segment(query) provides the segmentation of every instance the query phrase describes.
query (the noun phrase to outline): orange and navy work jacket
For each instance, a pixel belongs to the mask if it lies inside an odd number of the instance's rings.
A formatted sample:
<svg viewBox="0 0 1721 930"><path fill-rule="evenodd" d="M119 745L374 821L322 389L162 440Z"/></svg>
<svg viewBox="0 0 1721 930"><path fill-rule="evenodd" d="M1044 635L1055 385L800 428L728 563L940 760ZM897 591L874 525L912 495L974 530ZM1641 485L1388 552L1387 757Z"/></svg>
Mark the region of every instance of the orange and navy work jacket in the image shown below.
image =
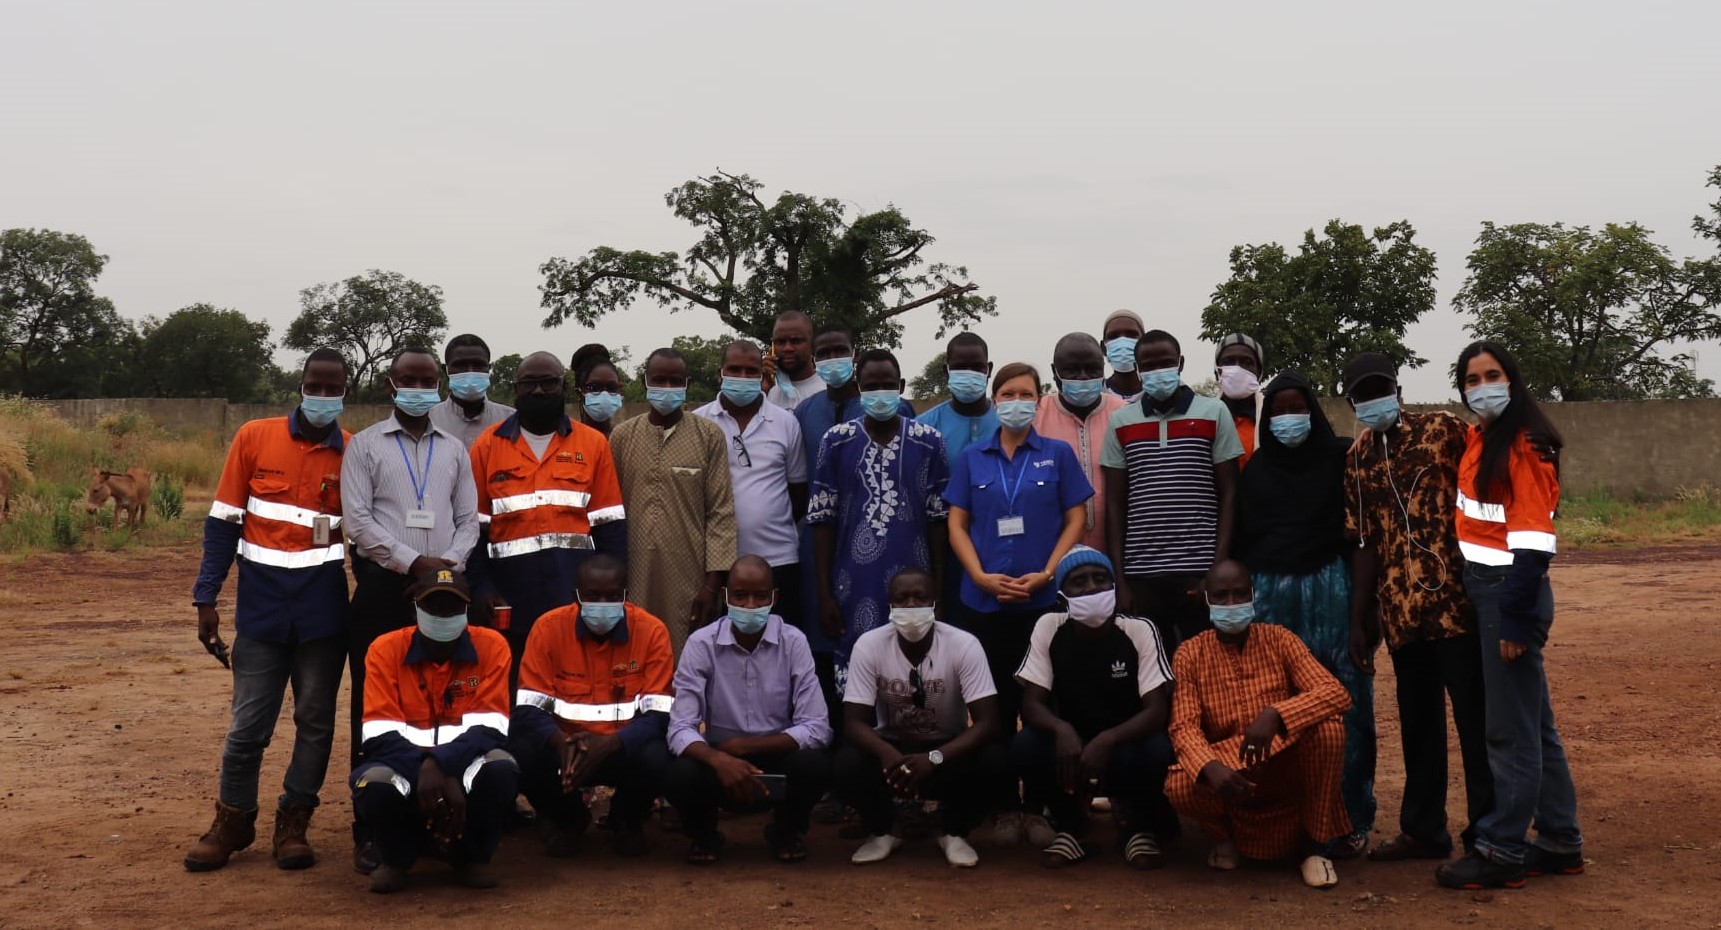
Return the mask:
<svg viewBox="0 0 1721 930"><path fill-rule="evenodd" d="M673 703L674 656L669 634L661 620L630 602L622 619L608 635L600 638L579 620L580 606L575 604L553 610L540 617L530 633L521 662L514 720L517 736L537 745L549 739L558 728L564 732L617 733L630 752L652 739L664 740Z"/></svg>
<svg viewBox="0 0 1721 930"><path fill-rule="evenodd" d="M379 764L393 770L404 795L414 784L425 756L434 757L445 775L461 778L468 792L490 752L503 748L509 732L509 679L512 659L505 638L494 630L470 626L456 641L451 661L431 661L426 651L427 642L414 626L390 632L374 641L367 652L363 704L361 760L353 779Z"/></svg>
<svg viewBox="0 0 1721 930"><path fill-rule="evenodd" d="M231 444L204 530L204 557L193 594L193 603L213 605L236 557L240 566L235 623L238 636L272 642L309 641L346 633L347 589L341 533L340 473L342 455L350 434L336 426L321 443L304 437L298 411L286 417L253 420L240 427ZM318 527L326 527L324 541L318 542Z"/></svg>
<svg viewBox="0 0 1721 930"><path fill-rule="evenodd" d="M1521 431L1511 447L1508 468L1509 488L1497 486L1478 497L1475 482L1480 469L1484 433L1473 426L1468 433L1466 447L1459 466L1456 527L1460 549L1467 562L1488 566L1508 566L1514 564L1513 550L1526 550L1551 556L1556 553L1556 536L1553 519L1561 494L1555 465L1542 459Z"/></svg>
<svg viewBox="0 0 1721 930"><path fill-rule="evenodd" d="M1245 466L1254 453L1257 445L1257 425L1253 417L1243 416L1234 416L1234 424L1243 447L1243 455L1238 459L1240 469Z"/></svg>
<svg viewBox="0 0 1721 930"><path fill-rule="evenodd" d="M515 415L485 431L469 449L483 534L467 566L475 597L498 593L513 606L513 629L523 638L538 615L572 601L579 565L593 550L626 559L626 514L610 447L604 435L564 416L541 459L532 453Z"/></svg>

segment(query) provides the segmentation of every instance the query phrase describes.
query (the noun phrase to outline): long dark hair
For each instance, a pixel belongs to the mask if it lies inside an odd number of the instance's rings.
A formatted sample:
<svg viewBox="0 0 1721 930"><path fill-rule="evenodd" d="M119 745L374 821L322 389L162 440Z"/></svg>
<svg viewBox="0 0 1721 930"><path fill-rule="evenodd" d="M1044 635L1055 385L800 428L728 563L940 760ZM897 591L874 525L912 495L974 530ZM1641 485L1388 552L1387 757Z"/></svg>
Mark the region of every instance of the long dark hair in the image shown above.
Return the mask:
<svg viewBox="0 0 1721 930"><path fill-rule="evenodd" d="M1465 391L1465 378L1469 363L1482 353L1495 357L1509 381L1510 401L1499 416L1483 425L1483 444L1480 465L1472 492L1477 500L1486 500L1489 489L1499 488L1509 500L1512 493L1509 471L1511 449L1520 433L1527 433L1538 442L1557 451L1563 447L1563 438L1524 384L1519 367L1510 352L1498 343L1480 339L1467 346L1460 354L1455 369L1455 384L1468 409L1469 404Z"/></svg>

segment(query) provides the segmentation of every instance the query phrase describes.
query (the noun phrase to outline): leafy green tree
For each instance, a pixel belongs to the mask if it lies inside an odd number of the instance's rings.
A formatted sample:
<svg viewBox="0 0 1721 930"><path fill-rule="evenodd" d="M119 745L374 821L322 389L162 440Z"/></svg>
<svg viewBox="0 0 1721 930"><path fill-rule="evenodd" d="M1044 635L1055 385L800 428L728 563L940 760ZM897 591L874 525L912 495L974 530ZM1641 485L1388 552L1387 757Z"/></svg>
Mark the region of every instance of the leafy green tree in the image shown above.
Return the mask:
<svg viewBox="0 0 1721 930"><path fill-rule="evenodd" d="M141 326L142 354L146 364L138 374L155 397L222 397L237 403L260 403L272 399L274 370L269 324L251 320L240 312L199 303L171 313L165 319L147 318Z"/></svg>
<svg viewBox="0 0 1721 930"><path fill-rule="evenodd" d="M100 373L77 371L77 364L89 364L91 352L119 341L129 327L117 315L110 300L96 296L92 287L107 261L84 236L41 229L14 228L0 232L0 355L4 355L6 373L0 384L7 390L39 396L57 393L66 396L65 387L68 376L86 385Z"/></svg>
<svg viewBox="0 0 1721 930"><path fill-rule="evenodd" d="M730 334L711 339L695 336L676 336L670 344L685 357L688 368L687 404L690 408L710 401L716 398L721 382L722 352L736 337ZM645 402L645 362L651 353L647 351L629 379L624 371L623 397L626 402ZM613 353L619 368L627 363L630 353L624 348Z"/></svg>
<svg viewBox="0 0 1721 930"><path fill-rule="evenodd" d="M929 361L919 374L910 379L908 390L909 396L918 401L927 401L935 404L949 399L946 368L946 353L940 352Z"/></svg>
<svg viewBox="0 0 1721 930"><path fill-rule="evenodd" d="M417 344L434 350L448 327L440 288L410 280L398 272L371 270L343 281L319 284L300 291L302 312L291 324L282 340L283 347L307 353L322 345L340 349L353 365L353 386L360 399L376 400L383 394L378 381L387 364L400 350Z"/></svg>
<svg viewBox="0 0 1721 930"><path fill-rule="evenodd" d="M520 353L512 353L493 359L491 366L491 381L488 396L491 401L512 405L515 400L515 382L518 369L524 358Z"/></svg>
<svg viewBox="0 0 1721 930"><path fill-rule="evenodd" d="M1530 389L1542 398L1569 401L1714 396L1713 381L1697 377L1691 354L1671 350L1676 344L1721 338L1721 256L1678 261L1637 223L1609 224L1600 229L1529 223L1504 226L1484 223L1468 262L1470 273L1455 304L1475 317L1468 329L1473 336L1498 341L1514 353ZM1711 206L1714 219L1697 216L1693 225L1699 235L1721 243L1721 201ZM1721 167L1710 174L1709 186L1721 187Z"/></svg>
<svg viewBox="0 0 1721 930"><path fill-rule="evenodd" d="M608 313L624 309L643 298L676 311L700 308L713 311L724 324L756 340L768 341L775 316L787 310L802 309L820 322L836 320L850 324L862 345L900 346L903 315L920 307L935 306L940 318L939 334L996 314L996 298L980 295L964 267L928 262L921 253L935 241L929 232L915 227L894 205L850 218L842 201L785 191L769 204L758 195L763 185L751 177L720 172L688 181L664 196L673 215L693 225L699 239L683 253L596 247L579 259L552 258L540 266L546 329L571 320L589 328Z"/></svg>
<svg viewBox="0 0 1721 930"><path fill-rule="evenodd" d="M1278 243L1236 246L1230 253L1231 277L1217 287L1202 315L1202 337L1213 342L1232 332L1248 333L1261 343L1269 370L1299 369L1322 392L1337 395L1343 364L1356 354L1368 350L1384 352L1402 367L1416 368L1426 363L1402 341L1408 327L1434 306L1436 262L1433 252L1414 242L1415 228L1403 220L1370 231L1334 218L1319 235L1308 229L1295 256Z"/></svg>

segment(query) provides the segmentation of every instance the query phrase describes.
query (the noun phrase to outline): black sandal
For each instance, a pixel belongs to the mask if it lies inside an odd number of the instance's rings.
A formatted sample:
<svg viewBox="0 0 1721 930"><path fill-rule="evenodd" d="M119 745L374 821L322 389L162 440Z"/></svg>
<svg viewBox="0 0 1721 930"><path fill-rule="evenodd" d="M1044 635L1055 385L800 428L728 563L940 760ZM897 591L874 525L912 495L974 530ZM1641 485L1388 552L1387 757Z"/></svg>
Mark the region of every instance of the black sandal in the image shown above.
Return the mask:
<svg viewBox="0 0 1721 930"><path fill-rule="evenodd" d="M721 832L713 831L692 841L686 857L687 864L703 866L717 864L720 854L725 844L725 837Z"/></svg>
<svg viewBox="0 0 1721 930"><path fill-rule="evenodd" d="M1053 869L1061 869L1080 863L1087 858L1088 854L1078 839L1071 834L1060 832L1055 837L1052 843L1042 851L1041 863L1044 868Z"/></svg>
<svg viewBox="0 0 1721 930"><path fill-rule="evenodd" d="M802 837L782 829L777 823L766 824L764 833L766 842L774 858L781 863L791 864L803 862L808 856Z"/></svg>
<svg viewBox="0 0 1721 930"><path fill-rule="evenodd" d="M1164 866L1165 861L1155 836L1147 832L1138 832L1131 836L1124 847L1124 856L1131 866L1142 871L1158 869Z"/></svg>

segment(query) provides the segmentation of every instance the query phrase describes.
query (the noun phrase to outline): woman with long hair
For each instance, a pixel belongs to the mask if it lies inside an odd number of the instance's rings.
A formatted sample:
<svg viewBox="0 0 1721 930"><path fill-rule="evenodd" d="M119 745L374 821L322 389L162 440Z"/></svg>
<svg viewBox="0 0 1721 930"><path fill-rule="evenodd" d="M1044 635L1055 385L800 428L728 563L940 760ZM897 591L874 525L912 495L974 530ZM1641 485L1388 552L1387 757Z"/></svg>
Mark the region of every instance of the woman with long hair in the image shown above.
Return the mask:
<svg viewBox="0 0 1721 930"><path fill-rule="evenodd" d="M608 436L615 423L613 419L623 405L621 377L608 349L600 344L588 344L577 349L570 360L569 368L574 378L574 384L581 399L580 422Z"/></svg>
<svg viewBox="0 0 1721 930"><path fill-rule="evenodd" d="M1522 887L1527 877L1582 873L1584 866L1575 788L1549 698L1543 655L1555 611L1547 568L1557 548L1553 517L1560 495L1558 469L1529 441L1532 434L1557 451L1563 439L1525 386L1518 365L1504 346L1481 340L1463 349L1456 366L1456 382L1466 405L1481 421L1470 430L1459 470L1456 525L1461 550L1466 559L1465 586L1478 614L1486 696L1486 742L1496 790L1496 808L1476 825L1474 851L1437 871L1437 882L1451 888Z"/></svg>

